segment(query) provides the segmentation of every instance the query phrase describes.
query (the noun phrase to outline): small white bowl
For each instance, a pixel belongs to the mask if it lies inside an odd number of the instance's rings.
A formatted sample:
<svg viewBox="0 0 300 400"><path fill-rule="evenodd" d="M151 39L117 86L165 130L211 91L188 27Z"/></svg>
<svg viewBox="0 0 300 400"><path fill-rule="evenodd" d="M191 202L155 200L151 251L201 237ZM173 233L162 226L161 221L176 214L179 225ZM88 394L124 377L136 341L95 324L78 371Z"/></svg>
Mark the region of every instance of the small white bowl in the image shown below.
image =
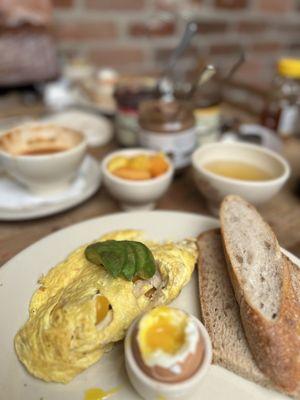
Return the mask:
<svg viewBox="0 0 300 400"><path fill-rule="evenodd" d="M290 168L286 160L281 156L276 153L261 146L245 143L231 143L221 142L219 143L207 144L197 149L192 156L192 162L195 182L197 187L203 196L207 199L209 208L214 214L218 213L220 203L225 196L231 194L235 194L243 197L248 201L255 205L259 205L268 201L280 190L289 177L290 173ZM206 170L203 166L207 163L218 160L238 161L253 165L271 174L275 177L269 180L259 181L242 180L225 177Z"/></svg>
<svg viewBox="0 0 300 400"><path fill-rule="evenodd" d="M134 321L127 332L124 345L125 345L125 364L128 376L133 386L143 399L148 400L157 400L158 398L162 398L170 400L184 400L188 399L191 394L195 392L200 385L202 380L206 374L212 361L212 347L210 338L205 327L198 319L191 315L190 316L197 325L199 329L201 337L204 343L204 357L198 370L188 379L182 382L176 383L166 383L160 382L151 378L142 371L137 363L133 354L131 342L132 342L132 334L134 331L139 319Z"/></svg>
<svg viewBox="0 0 300 400"><path fill-rule="evenodd" d="M80 142L69 149L62 151L49 154L33 155L24 155L12 154L6 151L0 149L0 162L8 174L27 187L31 192L42 195L46 195L58 192L66 189L78 171L81 164L86 153L87 145L85 137L80 132L74 131L76 134L81 136ZM24 126L16 129L22 129L22 135L26 134L25 130L32 128ZM67 129L61 127L58 129Z"/></svg>
<svg viewBox="0 0 300 400"><path fill-rule="evenodd" d="M171 183L174 171L173 166L169 158L165 156L169 166L168 170L160 176L150 179L137 181L124 179L116 176L108 170L108 165L111 159L117 156L123 156L128 157L142 154L151 155L157 154L158 151L140 148L134 148L115 151L106 156L102 162L102 169L103 181L110 194L115 198L120 201L121 207L125 210L129 211L134 210L149 210L154 208L157 201L167 190Z"/></svg>

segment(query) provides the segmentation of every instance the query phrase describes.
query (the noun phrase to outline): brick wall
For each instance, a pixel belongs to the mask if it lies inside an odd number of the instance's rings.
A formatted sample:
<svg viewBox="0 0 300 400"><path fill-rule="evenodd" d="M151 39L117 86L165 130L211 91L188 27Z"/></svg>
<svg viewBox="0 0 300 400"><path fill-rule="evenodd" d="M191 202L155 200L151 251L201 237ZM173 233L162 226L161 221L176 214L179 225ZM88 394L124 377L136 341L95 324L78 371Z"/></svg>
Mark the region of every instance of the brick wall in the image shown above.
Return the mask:
<svg viewBox="0 0 300 400"><path fill-rule="evenodd" d="M198 21L198 33L181 63L181 69L192 69L196 54L219 65L229 65L241 45L246 51L247 61L235 77L236 80L261 85L268 84L272 77L276 58L283 55L293 55L300 56L300 0L53 0L54 8L54 31L57 38L60 52L64 56L86 56L100 66L112 66L125 72L157 72L161 71L172 49L178 41L187 19L192 18Z"/></svg>

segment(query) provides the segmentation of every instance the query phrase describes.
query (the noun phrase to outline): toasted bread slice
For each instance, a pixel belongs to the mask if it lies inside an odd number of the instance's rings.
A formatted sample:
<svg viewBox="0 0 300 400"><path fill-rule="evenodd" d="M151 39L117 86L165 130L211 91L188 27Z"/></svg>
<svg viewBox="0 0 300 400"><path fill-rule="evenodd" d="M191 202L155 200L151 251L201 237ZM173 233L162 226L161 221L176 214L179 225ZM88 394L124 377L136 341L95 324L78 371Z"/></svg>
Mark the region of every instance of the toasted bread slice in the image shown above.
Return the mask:
<svg viewBox="0 0 300 400"><path fill-rule="evenodd" d="M197 243L199 251L198 269L200 304L201 316L212 341L213 351L213 362L239 375L244 378L269 388L276 389L271 380L267 378L257 366L248 345L241 322L239 307L234 296L234 292L230 280L224 255L220 230L215 229L203 233L198 238ZM300 297L300 268L286 258L290 265L296 289Z"/></svg>
<svg viewBox="0 0 300 400"><path fill-rule="evenodd" d="M249 346L256 363L262 372L272 380L273 384L288 394L294 394L299 390L300 380L300 307L299 298L296 292L297 280L292 277L292 264L282 253L275 235L269 226L262 218L253 206L237 196L227 196L222 203L220 212L222 239L230 277L240 309L241 320Z"/></svg>
<svg viewBox="0 0 300 400"><path fill-rule="evenodd" d="M249 349L242 327L239 312L239 307L236 301L228 273L222 245L221 234L219 229L215 229L204 233L200 235L197 242L199 251L198 268L200 304L202 319L207 329L212 341L213 349L213 362L247 379L265 386L270 386L270 382L258 368Z"/></svg>

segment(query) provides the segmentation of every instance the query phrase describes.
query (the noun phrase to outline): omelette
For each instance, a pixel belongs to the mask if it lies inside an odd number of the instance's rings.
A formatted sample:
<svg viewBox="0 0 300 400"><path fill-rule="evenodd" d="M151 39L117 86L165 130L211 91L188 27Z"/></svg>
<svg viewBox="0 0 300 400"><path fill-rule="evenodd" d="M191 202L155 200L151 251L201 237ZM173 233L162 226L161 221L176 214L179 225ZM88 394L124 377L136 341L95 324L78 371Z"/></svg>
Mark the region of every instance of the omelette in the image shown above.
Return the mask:
<svg viewBox="0 0 300 400"><path fill-rule="evenodd" d="M138 279L130 281L120 277L114 277L102 266L96 265L87 260L85 253L86 246L81 247L69 255L67 259L53 268L44 276L39 279L39 287L32 297L30 303L28 320L15 336L14 345L19 359L31 374L45 381L67 383L78 374L99 360L104 353L110 350L114 343L124 338L126 331L134 319L144 312L156 306L170 303L180 292L190 279L197 257L195 239L186 239L179 242L166 242L161 244L153 241L144 241L140 231L125 230L110 233L103 236L97 241L118 240L138 240L146 245L152 252L155 263L155 274L149 279Z"/></svg>

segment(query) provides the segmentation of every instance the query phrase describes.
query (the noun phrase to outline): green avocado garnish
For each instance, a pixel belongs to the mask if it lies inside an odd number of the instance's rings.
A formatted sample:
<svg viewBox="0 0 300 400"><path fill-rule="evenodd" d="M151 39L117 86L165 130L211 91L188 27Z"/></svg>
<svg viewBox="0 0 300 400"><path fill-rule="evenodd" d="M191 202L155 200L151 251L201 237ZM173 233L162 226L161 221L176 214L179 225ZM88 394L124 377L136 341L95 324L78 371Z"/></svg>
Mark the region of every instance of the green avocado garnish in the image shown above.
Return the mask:
<svg viewBox="0 0 300 400"><path fill-rule="evenodd" d="M122 277L130 281L137 277L144 279L150 279L155 273L156 267L153 255L149 248L140 242L124 240L123 241L111 240L94 243L88 246L85 250L85 256L87 260L94 264L103 266L114 278L118 277Z"/></svg>

